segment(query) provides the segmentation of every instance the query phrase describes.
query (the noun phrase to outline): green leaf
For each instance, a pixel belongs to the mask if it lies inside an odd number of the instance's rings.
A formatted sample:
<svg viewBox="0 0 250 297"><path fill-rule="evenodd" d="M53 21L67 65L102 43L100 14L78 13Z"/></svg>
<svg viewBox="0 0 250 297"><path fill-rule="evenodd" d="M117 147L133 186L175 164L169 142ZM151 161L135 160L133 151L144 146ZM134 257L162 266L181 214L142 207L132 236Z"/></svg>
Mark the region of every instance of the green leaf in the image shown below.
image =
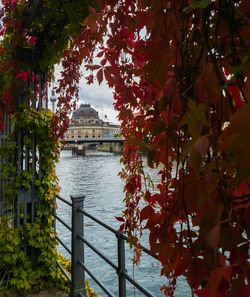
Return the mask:
<svg viewBox="0 0 250 297"><path fill-rule="evenodd" d="M212 0L196 0L192 2L188 7L184 9L184 12L188 12L195 9L203 9L209 6L212 2Z"/></svg>

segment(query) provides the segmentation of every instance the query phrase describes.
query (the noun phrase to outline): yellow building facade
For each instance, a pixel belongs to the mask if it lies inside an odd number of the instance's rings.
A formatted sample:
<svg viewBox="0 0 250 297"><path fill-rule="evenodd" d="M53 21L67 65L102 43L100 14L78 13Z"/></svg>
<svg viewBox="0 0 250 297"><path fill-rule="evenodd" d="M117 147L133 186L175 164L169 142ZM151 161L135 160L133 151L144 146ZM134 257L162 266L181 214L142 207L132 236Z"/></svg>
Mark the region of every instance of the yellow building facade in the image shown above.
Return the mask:
<svg viewBox="0 0 250 297"><path fill-rule="evenodd" d="M96 139L101 138L113 137L120 134L120 126L118 125L112 124L101 119L100 118L97 111L88 104L81 104L79 108L73 113L70 125L65 135L65 140L71 141L75 141L86 138Z"/></svg>

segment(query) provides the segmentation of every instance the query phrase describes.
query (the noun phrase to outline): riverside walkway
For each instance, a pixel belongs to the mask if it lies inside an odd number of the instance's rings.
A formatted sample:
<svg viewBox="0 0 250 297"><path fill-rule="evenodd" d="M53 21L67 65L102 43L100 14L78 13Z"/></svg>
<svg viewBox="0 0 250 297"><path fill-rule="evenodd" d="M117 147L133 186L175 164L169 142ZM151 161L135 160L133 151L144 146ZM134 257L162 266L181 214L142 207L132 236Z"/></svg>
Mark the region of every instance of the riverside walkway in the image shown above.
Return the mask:
<svg viewBox="0 0 250 297"><path fill-rule="evenodd" d="M41 291L37 292L34 292L27 295L26 297L68 297L68 294L62 291L55 289L49 289ZM21 297L21 295L14 293L10 295L8 296L10 297Z"/></svg>

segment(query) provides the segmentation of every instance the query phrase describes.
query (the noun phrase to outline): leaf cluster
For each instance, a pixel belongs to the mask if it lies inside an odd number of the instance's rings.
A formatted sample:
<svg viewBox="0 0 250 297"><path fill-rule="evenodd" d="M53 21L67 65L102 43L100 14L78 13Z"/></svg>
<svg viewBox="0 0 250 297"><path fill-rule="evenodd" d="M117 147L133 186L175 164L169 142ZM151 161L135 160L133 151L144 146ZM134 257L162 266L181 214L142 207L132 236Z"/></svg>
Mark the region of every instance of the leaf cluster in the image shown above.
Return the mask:
<svg viewBox="0 0 250 297"><path fill-rule="evenodd" d="M16 114L13 120L13 131L16 131L16 127L22 128L24 135L24 144L31 147L32 140L36 139L40 159L41 171L44 174L37 175L35 181L37 193L42 204L36 211L36 217L34 223L29 223L15 227L13 220L6 216L0 218L0 228L1 238L0 243L1 253L0 260L1 266L4 271L3 276L3 280L4 286L0 288L5 292L7 290L12 290L23 293L36 289L40 289L54 285L56 283L66 286L66 281L56 267L56 260L58 256L56 248L54 225L54 219L52 212L56 206L56 197L59 192L58 182L55 173L55 163L58 159L59 151L59 143L53 140L51 124L53 117L52 113L43 110L39 112L33 109L25 109ZM18 176L14 160L15 146L13 141L1 147L0 156L5 159L3 171L1 170L2 178L6 178L4 203L9 212L15 212L15 207L17 194L20 190L29 191L32 186L32 170L23 171ZM36 252L37 262L34 266L34 260L23 251L23 242L26 242L28 248ZM22 205L21 210L20 217L23 218Z"/></svg>

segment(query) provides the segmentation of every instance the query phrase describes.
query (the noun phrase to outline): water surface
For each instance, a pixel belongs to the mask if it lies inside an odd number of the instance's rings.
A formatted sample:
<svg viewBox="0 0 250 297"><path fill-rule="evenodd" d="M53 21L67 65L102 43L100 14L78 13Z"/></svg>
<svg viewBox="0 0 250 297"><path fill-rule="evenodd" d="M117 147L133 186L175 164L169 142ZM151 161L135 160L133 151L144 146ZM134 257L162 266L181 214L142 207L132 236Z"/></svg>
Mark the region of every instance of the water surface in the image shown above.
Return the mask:
<svg viewBox="0 0 250 297"><path fill-rule="evenodd" d="M59 178L61 189L60 195L64 198L70 200L70 195L77 195L81 194L85 195L84 209L91 214L107 224L118 230L119 224L114 216L120 216L123 208L123 183L118 174L122 167L120 163L120 155L108 153L102 153L94 151L87 151L86 157L78 156L72 156L71 151L62 151L60 162L57 167L57 173ZM127 270L141 285L146 287L155 297L164 296L160 288L163 284L167 284L167 279L160 276L160 266L158 261L149 256L144 254L139 267L134 267L131 260L133 256L128 245L126 247ZM115 236L110 232L104 229L93 222L86 218L85 221L85 235L87 239L99 249L117 265L117 245ZM118 285L116 272L100 258L85 246L85 264L93 272L96 277L102 281L115 296L119 296L117 291ZM57 214L69 224L71 220L71 212L69 207L59 201ZM182 279L178 284L175 297L191 297L190 290L185 284ZM59 223L57 223L57 230L62 240L70 247L70 232ZM127 285L127 296L144 296L143 294ZM101 296L107 296L104 292L95 285L94 281L91 281L91 285L96 289ZM63 249L59 249L67 256L69 256ZM147 240L146 238L144 244L147 245Z"/></svg>

